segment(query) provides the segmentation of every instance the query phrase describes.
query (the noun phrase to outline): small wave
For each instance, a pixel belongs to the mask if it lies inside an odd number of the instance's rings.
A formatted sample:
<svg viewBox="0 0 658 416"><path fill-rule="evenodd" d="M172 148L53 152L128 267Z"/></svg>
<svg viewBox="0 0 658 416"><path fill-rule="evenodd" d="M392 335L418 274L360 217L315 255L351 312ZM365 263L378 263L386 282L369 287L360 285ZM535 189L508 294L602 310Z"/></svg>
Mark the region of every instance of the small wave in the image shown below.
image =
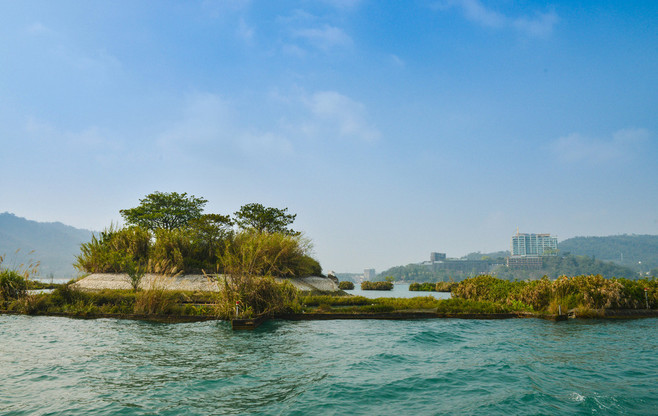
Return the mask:
<svg viewBox="0 0 658 416"><path fill-rule="evenodd" d="M575 402L581 402L585 401L585 397L582 395L576 392L572 392L569 396L570 400L574 401Z"/></svg>

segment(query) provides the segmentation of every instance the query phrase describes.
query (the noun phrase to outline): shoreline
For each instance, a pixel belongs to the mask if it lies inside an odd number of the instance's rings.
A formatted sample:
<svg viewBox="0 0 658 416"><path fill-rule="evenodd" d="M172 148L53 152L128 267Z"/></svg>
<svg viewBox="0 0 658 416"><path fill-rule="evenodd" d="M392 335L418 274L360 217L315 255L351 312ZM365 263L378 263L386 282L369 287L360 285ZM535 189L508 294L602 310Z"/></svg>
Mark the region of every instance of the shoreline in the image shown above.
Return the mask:
<svg viewBox="0 0 658 416"><path fill-rule="evenodd" d="M122 314L100 313L79 314L73 313L44 313L28 314L16 311L0 310L0 315L48 316L78 319L119 319L149 321L167 323L177 323L211 321L250 321L259 320L263 322L269 320L304 321L335 320L397 320L448 319L490 320L511 319L527 319L532 318L553 321L565 321L569 319L593 319L608 320L658 318L658 310L648 310L611 310L597 311L597 315L587 316L556 315L527 312L492 313L451 313L428 311L403 311L372 313L300 313L278 314L269 317L265 316L249 318L226 320L214 315L178 315L156 314Z"/></svg>

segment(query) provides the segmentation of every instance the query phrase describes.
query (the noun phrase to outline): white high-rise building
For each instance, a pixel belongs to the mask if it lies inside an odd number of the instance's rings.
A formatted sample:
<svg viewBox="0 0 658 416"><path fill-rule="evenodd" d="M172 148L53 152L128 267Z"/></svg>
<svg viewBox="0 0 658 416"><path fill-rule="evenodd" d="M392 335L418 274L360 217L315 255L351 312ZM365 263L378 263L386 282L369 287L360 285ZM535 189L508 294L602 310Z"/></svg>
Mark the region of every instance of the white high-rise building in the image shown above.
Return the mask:
<svg viewBox="0 0 658 416"><path fill-rule="evenodd" d="M539 256L556 255L558 246L557 237L553 237L549 234L532 234L518 233L518 230L516 235L512 236L511 245L511 256Z"/></svg>
<svg viewBox="0 0 658 416"><path fill-rule="evenodd" d="M376 274L375 269L364 269L364 280L367 281L374 281L376 277Z"/></svg>

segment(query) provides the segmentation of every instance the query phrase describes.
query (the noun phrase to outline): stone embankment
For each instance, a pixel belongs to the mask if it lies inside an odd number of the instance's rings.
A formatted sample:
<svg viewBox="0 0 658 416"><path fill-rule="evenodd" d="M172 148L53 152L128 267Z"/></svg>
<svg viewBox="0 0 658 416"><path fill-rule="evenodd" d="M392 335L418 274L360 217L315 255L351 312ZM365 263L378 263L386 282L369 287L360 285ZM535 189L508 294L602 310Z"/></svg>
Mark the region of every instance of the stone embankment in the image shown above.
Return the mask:
<svg viewBox="0 0 658 416"><path fill-rule="evenodd" d="M147 274L141 279L140 288L144 290L151 289L160 289L176 291L194 291L219 292L219 287L216 278L204 275L190 275L168 276L153 274ZM130 281L127 274L94 273L76 282L72 286L77 289L87 291L94 291L106 289L131 289ZM304 291L311 291L316 290L328 292L339 291L337 280L329 277L313 276L309 277L285 279L275 278L280 282L286 280L290 281L297 289ZM219 275L220 279L226 276Z"/></svg>

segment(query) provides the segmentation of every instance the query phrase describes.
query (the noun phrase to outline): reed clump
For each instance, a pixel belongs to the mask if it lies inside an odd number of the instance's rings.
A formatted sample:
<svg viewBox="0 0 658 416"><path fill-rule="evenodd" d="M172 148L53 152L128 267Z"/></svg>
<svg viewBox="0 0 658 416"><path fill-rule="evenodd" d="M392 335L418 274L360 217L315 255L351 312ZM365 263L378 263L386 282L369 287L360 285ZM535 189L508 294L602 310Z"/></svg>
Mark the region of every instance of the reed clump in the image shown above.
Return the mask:
<svg viewBox="0 0 658 416"><path fill-rule="evenodd" d="M137 265L140 272L169 274L184 273L200 273L206 270L224 271L225 252L237 253L257 249L261 257L255 266L257 275L270 275L280 277L301 277L321 274L321 265L309 255L312 249L311 242L299 234L271 233L260 233L250 229L234 233L224 233L210 243L204 229L199 229L192 226L179 229L162 229L150 230L134 226L120 229L112 225L108 229L92 237L91 241L82 244L80 254L76 257L75 268L86 273L131 273Z"/></svg>
<svg viewBox="0 0 658 416"><path fill-rule="evenodd" d="M236 305L239 318L277 314L301 310L298 298L298 290L289 282L277 283L272 276L294 276L297 269L306 267L301 256L304 252L303 243L299 236L276 233L258 233L254 231L241 233L232 245L227 245L224 250L218 257L218 261L225 274L219 278L220 291L218 295L217 314L224 318L236 317Z"/></svg>
<svg viewBox="0 0 658 416"><path fill-rule="evenodd" d="M457 284L453 282L438 282L434 283L428 282L422 283L412 283L408 286L410 291L417 291L440 292L450 292L453 287Z"/></svg>
<svg viewBox="0 0 658 416"><path fill-rule="evenodd" d="M344 290L353 290L355 287L354 283L350 281L340 281L338 287L339 285L339 289Z"/></svg>
<svg viewBox="0 0 658 416"><path fill-rule="evenodd" d="M364 290L392 290L394 286L392 282L386 281L379 281L375 282L369 281L365 281L361 283L361 289Z"/></svg>
<svg viewBox="0 0 658 416"><path fill-rule="evenodd" d="M645 309L647 301L650 308L655 308L658 303L658 280L652 279L631 280L627 279L606 279L599 275L583 275L571 277L563 276L552 281L546 277L538 280L526 281L510 281L498 279L491 276L479 276L461 281L452 291L453 297L458 298L499 303L505 305L512 305L516 304L526 305L537 311L552 313L557 313L559 309L563 311L579 308L583 310L626 309ZM645 287L647 291L645 300Z"/></svg>

